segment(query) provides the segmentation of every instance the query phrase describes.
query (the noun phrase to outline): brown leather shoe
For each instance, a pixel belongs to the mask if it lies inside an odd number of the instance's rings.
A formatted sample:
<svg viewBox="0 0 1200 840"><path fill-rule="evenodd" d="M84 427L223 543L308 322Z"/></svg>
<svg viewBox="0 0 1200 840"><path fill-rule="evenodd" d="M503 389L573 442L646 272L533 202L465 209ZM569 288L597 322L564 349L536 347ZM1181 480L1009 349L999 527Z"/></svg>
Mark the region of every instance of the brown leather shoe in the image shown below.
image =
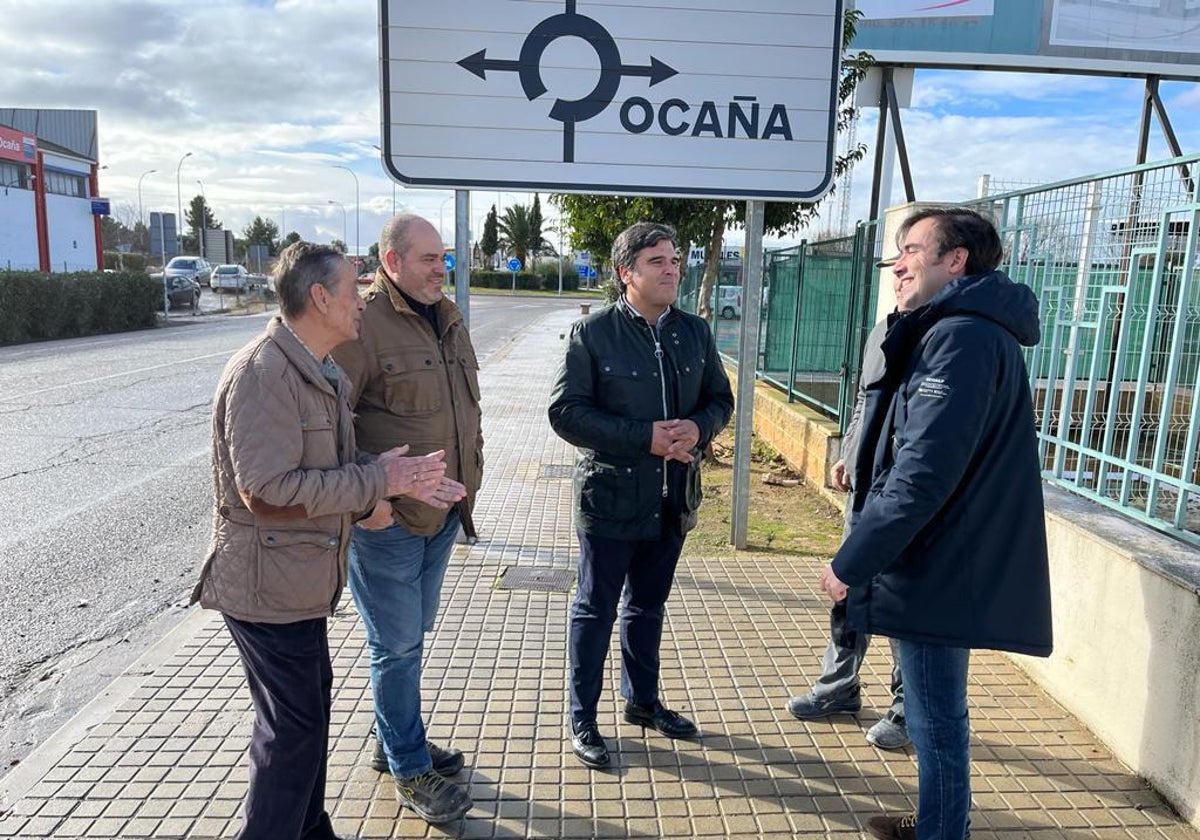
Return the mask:
<svg viewBox="0 0 1200 840"><path fill-rule="evenodd" d="M868 820L868 831L872 836L881 840L916 840L917 836L916 827L916 812L898 816L892 816L884 815L872 817Z"/></svg>

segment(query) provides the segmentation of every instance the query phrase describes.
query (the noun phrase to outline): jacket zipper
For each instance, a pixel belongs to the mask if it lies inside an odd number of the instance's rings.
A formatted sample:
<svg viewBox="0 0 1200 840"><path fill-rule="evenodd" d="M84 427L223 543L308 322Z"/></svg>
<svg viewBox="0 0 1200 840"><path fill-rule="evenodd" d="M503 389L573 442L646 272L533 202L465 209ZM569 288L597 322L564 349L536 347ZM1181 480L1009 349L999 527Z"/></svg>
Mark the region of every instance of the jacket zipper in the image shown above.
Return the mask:
<svg viewBox="0 0 1200 840"><path fill-rule="evenodd" d="M663 416L664 421L669 419L668 414L667 387L663 359L663 352L656 327L647 322L649 327L654 345L654 355L658 363ZM662 485L661 494L664 499L668 496L668 459L664 455L662 463Z"/></svg>

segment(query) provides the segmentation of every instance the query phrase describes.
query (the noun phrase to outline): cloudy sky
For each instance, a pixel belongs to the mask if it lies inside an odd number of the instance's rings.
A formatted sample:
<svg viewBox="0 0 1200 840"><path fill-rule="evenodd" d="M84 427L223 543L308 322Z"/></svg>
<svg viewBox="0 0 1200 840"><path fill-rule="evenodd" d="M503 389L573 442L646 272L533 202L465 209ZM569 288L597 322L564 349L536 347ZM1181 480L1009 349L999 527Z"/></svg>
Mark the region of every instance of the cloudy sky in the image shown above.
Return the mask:
<svg viewBox="0 0 1200 840"><path fill-rule="evenodd" d="M0 107L88 108L99 111L102 192L111 198L118 218L135 218L141 177L144 210L175 211L177 169L184 202L203 190L218 219L239 232L257 214L319 242L343 237L343 203L349 245L356 244L355 182L344 166L358 176L358 221L364 251L394 206L419 212L441 226L449 243L453 234L453 193L395 188L380 165L378 1L369 0L0 0ZM983 172L1000 182L1038 183L1124 167L1134 161L1143 84L1138 80L1052 75L919 71L911 104L902 114L919 199L956 200L971 197ZM1162 94L1185 153L1200 148L1200 84L1163 82ZM851 192L851 218L863 216L870 188L868 160L856 175ZM529 201L522 193L475 193L471 215L476 226L490 203ZM875 113L865 111L858 127L859 140L874 143ZM1166 145L1156 128L1152 136L1151 158L1166 157ZM898 172L893 195L901 193Z"/></svg>

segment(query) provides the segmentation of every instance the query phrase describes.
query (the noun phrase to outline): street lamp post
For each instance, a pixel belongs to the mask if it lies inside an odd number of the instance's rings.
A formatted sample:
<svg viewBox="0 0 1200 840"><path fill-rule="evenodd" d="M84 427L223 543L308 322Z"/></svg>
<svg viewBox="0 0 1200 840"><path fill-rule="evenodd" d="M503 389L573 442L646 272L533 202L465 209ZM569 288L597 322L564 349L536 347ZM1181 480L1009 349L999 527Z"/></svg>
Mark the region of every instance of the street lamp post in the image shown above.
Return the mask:
<svg viewBox="0 0 1200 840"><path fill-rule="evenodd" d="M205 214L202 212L197 222L197 237L199 250L199 254L202 258L206 256L205 254L204 231ZM204 207L201 209L207 208L207 201L204 186L202 180L198 178L195 180L200 187Z"/></svg>
<svg viewBox="0 0 1200 840"><path fill-rule="evenodd" d="M143 213L142 194L142 179L149 174L156 173L157 169L153 169L143 172L139 177L137 187L138 196L139 218L139 222L145 224L145 218Z"/></svg>
<svg viewBox="0 0 1200 840"><path fill-rule="evenodd" d="M341 208L343 215L343 243L347 248L346 241L348 239L347 224L347 211L345 205L341 202L331 199L327 203L337 205Z"/></svg>
<svg viewBox="0 0 1200 840"><path fill-rule="evenodd" d="M357 176L352 169L346 166L333 164L333 167L345 170L351 174L355 183L356 238L355 245L354 256L359 256L360 242L359 209L359 182Z"/></svg>
<svg viewBox="0 0 1200 840"><path fill-rule="evenodd" d="M192 155L193 153L189 151L180 157L177 167L177 211L178 215L176 223L177 243L179 251L182 251L181 240L181 233L183 220L180 179L180 171L183 160Z"/></svg>
<svg viewBox="0 0 1200 840"><path fill-rule="evenodd" d="M439 210L439 233L443 240L443 242L446 238L446 233L444 227L444 209L447 203L455 198L454 194L452 194L442 201Z"/></svg>
<svg viewBox="0 0 1200 840"><path fill-rule="evenodd" d="M392 217L396 217L397 205L397 201L396 184L395 180L389 177L392 182ZM382 156L382 148L377 144L372 144L372 147L379 151Z"/></svg>

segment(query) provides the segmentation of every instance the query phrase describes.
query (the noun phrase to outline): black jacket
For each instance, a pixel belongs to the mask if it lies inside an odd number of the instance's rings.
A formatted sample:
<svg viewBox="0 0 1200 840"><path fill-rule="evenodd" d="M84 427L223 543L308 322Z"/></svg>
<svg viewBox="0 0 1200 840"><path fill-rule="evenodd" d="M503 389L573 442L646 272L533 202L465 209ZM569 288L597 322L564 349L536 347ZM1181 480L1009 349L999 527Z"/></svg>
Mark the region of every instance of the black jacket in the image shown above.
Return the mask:
<svg viewBox="0 0 1200 840"><path fill-rule="evenodd" d="M1030 389L1020 345L1033 346L1039 339L1037 302L1032 292L997 272L954 280L926 305L896 320L884 341L885 370L880 378L868 384L855 486L869 490L858 493L848 536L832 562L835 574L850 587L848 617L854 628L891 637L971 648L991 648L1045 656L1052 650L1050 594L1040 467Z"/></svg>
<svg viewBox="0 0 1200 840"><path fill-rule="evenodd" d="M677 518L682 533L694 528L701 499L700 464L702 451L730 419L734 399L708 324L700 318L672 307L656 326L649 323L621 301L575 323L552 390L548 415L551 426L559 436L579 449L575 477L577 527L596 536L626 540L657 539L662 535L664 517ZM672 418L694 420L700 431L700 440L689 465L651 455L652 422ZM656 340L661 349L661 361L656 355Z"/></svg>

